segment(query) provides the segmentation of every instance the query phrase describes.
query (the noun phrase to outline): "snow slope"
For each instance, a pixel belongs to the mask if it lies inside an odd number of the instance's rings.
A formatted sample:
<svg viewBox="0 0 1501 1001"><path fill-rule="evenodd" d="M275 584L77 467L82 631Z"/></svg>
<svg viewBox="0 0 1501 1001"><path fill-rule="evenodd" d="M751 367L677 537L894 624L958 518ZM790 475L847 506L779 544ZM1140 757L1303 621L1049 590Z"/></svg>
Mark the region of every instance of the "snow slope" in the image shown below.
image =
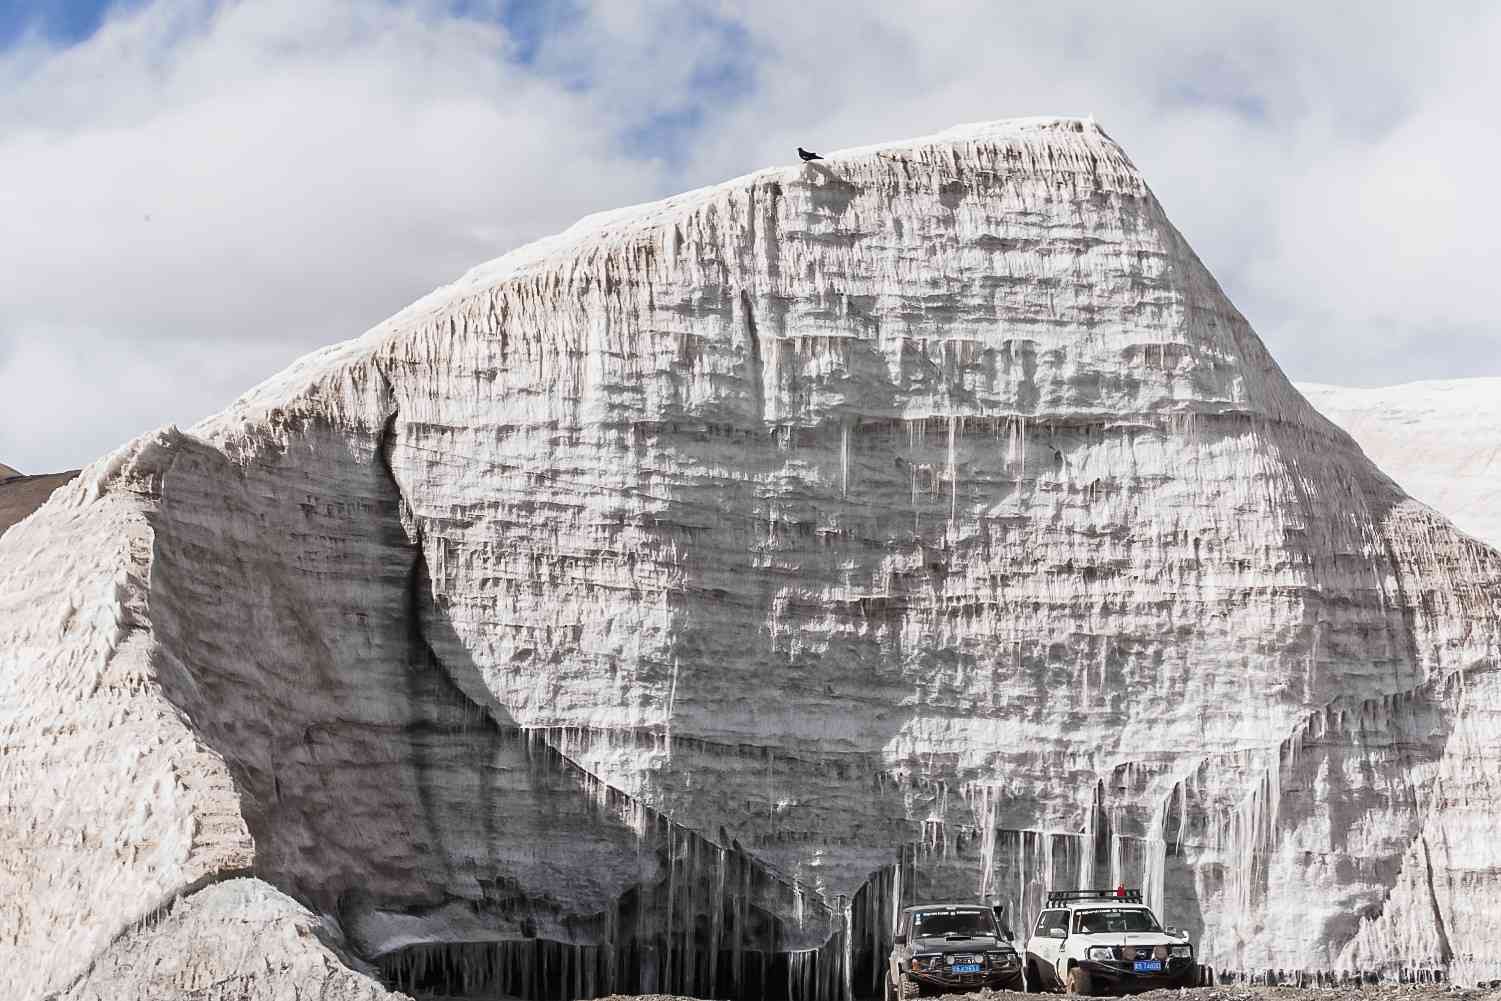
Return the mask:
<svg viewBox="0 0 1501 1001"><path fill-rule="evenodd" d="M78 469L61 473L26 476L20 474L0 480L0 533L29 515L44 503L54 490L68 482L79 473Z"/></svg>
<svg viewBox="0 0 1501 1001"><path fill-rule="evenodd" d="M1354 388L1302 383L1298 387L1316 408L1351 434L1369 458L1398 481L1409 493L1440 511L1458 527L1492 546L1501 547L1501 414L1501 378L1474 378L1470 379L1425 381L1379 388Z"/></svg>
<svg viewBox="0 0 1501 1001"><path fill-rule="evenodd" d="M1501 685L1496 668L1501 558L1409 499L1294 389L1175 229L1124 152L1090 121L1029 118L846 152L602 216L480 267L359 338L310 355L187 433L165 428L107 456L0 540L0 799L8 857L0 891L0 975L23 998L76 986L90 966L122 981L174 926L152 924L157 905L247 873L319 918L320 937L266 935L267 967L309 969L325 938L396 986L542 996L667 991L823 998L870 991L900 901L958 895L1002 901L1029 920L1049 887L1138 882L1219 969L1444 969L1459 979L1495 976L1501 860L1491 820L1501 796Z"/></svg>

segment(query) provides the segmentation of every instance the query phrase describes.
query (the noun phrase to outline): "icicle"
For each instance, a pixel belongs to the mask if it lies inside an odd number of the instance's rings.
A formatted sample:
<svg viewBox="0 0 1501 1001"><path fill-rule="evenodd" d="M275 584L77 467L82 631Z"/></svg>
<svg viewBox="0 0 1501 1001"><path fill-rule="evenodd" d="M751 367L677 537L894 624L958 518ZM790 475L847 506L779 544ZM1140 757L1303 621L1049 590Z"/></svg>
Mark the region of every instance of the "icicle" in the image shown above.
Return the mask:
<svg viewBox="0 0 1501 1001"><path fill-rule="evenodd" d="M722 847L715 847L715 890L712 903L710 952L708 958L708 975L707 994L713 996L718 990L718 964L721 947L726 881L726 850Z"/></svg>
<svg viewBox="0 0 1501 1001"><path fill-rule="evenodd" d="M662 988L664 992L672 993L676 986L673 980L674 958L674 938L673 934L677 876L675 834L673 826L669 821L667 829L668 837L668 856L669 866L665 944L666 953L664 966L661 972L663 981Z"/></svg>
<svg viewBox="0 0 1501 1001"><path fill-rule="evenodd" d="M671 679L664 727L665 735L665 753L669 764L672 756L672 721L675 708L675 700L679 674L679 659L673 656Z"/></svg>
<svg viewBox="0 0 1501 1001"><path fill-rule="evenodd" d="M1164 831L1168 809L1173 797L1173 790L1156 805L1150 820L1143 845L1143 892L1145 903L1161 918L1164 893L1166 858L1166 843Z"/></svg>
<svg viewBox="0 0 1501 1001"><path fill-rule="evenodd" d="M1110 856L1111 872L1109 886L1113 887L1125 883L1123 852L1123 839L1121 833L1123 814L1123 808L1119 805L1112 805L1109 810L1110 843L1111 847Z"/></svg>
<svg viewBox="0 0 1501 1001"><path fill-rule="evenodd" d="M1096 837L1096 818L1098 810L1097 797L1092 802L1087 814L1084 836L1082 840L1078 874L1078 888L1083 889L1091 888L1094 881L1094 869Z"/></svg>
<svg viewBox="0 0 1501 1001"><path fill-rule="evenodd" d="M976 786L966 785L964 789L966 798L970 800L980 838L980 868L977 895L980 900L989 902L998 892L995 879L997 838L996 815L998 797L996 788L988 785Z"/></svg>
<svg viewBox="0 0 1501 1001"><path fill-rule="evenodd" d="M697 994L696 976L698 970L695 929L696 917L693 901L693 896L700 883L700 848L702 840L695 837L690 842L687 877L684 881L684 891L682 932L683 940L680 954L683 971L679 981L685 994L692 996Z"/></svg>
<svg viewBox="0 0 1501 1001"><path fill-rule="evenodd" d="M888 867L884 867L877 871L875 885L867 883L865 897L865 918L870 937L871 955L873 964L871 986L873 992L880 993L880 986L885 964L884 941L881 931L881 917L884 906L884 896L887 891L890 876Z"/></svg>
<svg viewBox="0 0 1501 1001"><path fill-rule="evenodd" d="M841 424L841 497L847 497L849 484L849 437L850 429L849 424L846 422Z"/></svg>
<svg viewBox="0 0 1501 1001"><path fill-rule="evenodd" d="M842 957L843 1001L854 1001L852 949L853 930L852 925L852 911L850 902L847 897L841 895L840 899L843 910L843 927L841 931L842 945Z"/></svg>
<svg viewBox="0 0 1501 1001"><path fill-rule="evenodd" d="M1019 860L1017 869L1018 877L1018 889L1016 915L1022 914L1025 904L1027 880L1027 874L1026 831L1018 831L1019 853Z"/></svg>
<svg viewBox="0 0 1501 1001"><path fill-rule="evenodd" d="M743 984L745 979L744 958L744 947L746 939L746 923L748 919L748 903L750 895L750 868L744 856L737 854L737 862L740 874L740 889L736 899L736 938L734 946L734 959L736 983Z"/></svg>
<svg viewBox="0 0 1501 1001"><path fill-rule="evenodd" d="M1042 902L1046 902L1046 895L1054 889L1054 836L1050 833L1043 833L1042 838L1043 857L1042 864L1043 875ZM1021 922L1027 915L1023 914L1017 916L1017 923ZM1018 923L1017 931L1024 931Z"/></svg>
<svg viewBox="0 0 1501 1001"><path fill-rule="evenodd" d="M947 472L950 488L951 497L948 532L949 542L951 546L955 543L957 512L957 448L958 438L962 436L963 416L950 416L948 423L948 439Z"/></svg>
<svg viewBox="0 0 1501 1001"><path fill-rule="evenodd" d="M894 933L899 924L900 915L902 908L902 865L903 851L899 846L898 853L898 859L894 874L893 881L891 927Z"/></svg>
<svg viewBox="0 0 1501 1001"><path fill-rule="evenodd" d="M1182 856L1189 820L1187 801L1187 780L1177 784L1175 788L1178 799L1179 823L1175 841L1175 854Z"/></svg>

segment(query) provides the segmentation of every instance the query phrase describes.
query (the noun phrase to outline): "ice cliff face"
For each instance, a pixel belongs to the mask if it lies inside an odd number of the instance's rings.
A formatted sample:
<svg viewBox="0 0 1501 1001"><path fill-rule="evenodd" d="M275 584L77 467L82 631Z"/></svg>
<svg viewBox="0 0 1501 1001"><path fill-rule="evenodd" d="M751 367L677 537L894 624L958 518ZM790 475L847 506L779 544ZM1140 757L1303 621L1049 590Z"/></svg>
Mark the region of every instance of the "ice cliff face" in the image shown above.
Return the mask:
<svg viewBox="0 0 1501 1001"><path fill-rule="evenodd" d="M1496 668L1501 558L1409 499L1291 387L1115 144L1091 122L1046 119L992 123L780 169L601 217L479 268L357 340L311 355L196 428L146 436L99 463L0 540L4 843L14 846L0 875L0 972L28 996L130 981L163 937L216 943L238 898L201 899L229 879L259 917L245 946L333 991L431 987L553 997L654 989L812 998L870 991L899 904L943 895L996 900L1030 921L1048 887L1138 883L1219 969L1444 969L1460 980L1484 975L1500 936L1501 859L1492 814L1501 798L1501 683ZM236 983L241 996L276 996L269 976Z"/></svg>
<svg viewBox="0 0 1501 1001"><path fill-rule="evenodd" d="M1303 383L1297 387L1320 410L1352 435L1366 455L1420 500L1430 504L1465 531L1494 547L1501 546L1501 443L1497 439L1497 428L1501 426L1501 378L1427 381L1380 388L1352 388Z"/></svg>

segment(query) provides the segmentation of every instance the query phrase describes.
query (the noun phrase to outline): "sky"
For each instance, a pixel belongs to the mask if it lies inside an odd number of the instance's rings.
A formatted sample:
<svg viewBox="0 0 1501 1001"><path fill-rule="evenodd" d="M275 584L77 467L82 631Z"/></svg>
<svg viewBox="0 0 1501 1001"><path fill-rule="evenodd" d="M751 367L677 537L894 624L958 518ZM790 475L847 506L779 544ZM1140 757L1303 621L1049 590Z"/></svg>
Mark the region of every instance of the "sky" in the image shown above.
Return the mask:
<svg viewBox="0 0 1501 1001"><path fill-rule="evenodd" d="M30 473L80 466L160 424L190 425L313 348L352 337L472 266L599 210L651 199L787 161L797 144L825 150L923 134L963 122L1036 114L1093 115L1137 163L1172 218L1293 379L1363 386L1501 373L1501 336L1491 306L1501 254L1501 205L1491 192L1501 144L1494 99L1501 91L1501 4L1095 2L696 0L0 0L0 461Z"/></svg>

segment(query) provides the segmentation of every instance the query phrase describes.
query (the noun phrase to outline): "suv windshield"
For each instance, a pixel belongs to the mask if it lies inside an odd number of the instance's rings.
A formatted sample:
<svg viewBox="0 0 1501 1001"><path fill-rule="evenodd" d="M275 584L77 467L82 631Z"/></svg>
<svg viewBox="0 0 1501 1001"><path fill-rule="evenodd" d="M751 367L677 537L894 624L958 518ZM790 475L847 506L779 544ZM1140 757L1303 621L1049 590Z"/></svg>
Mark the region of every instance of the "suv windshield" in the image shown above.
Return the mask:
<svg viewBox="0 0 1501 1001"><path fill-rule="evenodd" d="M914 932L917 937L931 938L952 936L961 937L993 936L995 932L993 917L990 912L982 910L946 911L920 912L914 914Z"/></svg>
<svg viewBox="0 0 1501 1001"><path fill-rule="evenodd" d="M1156 920L1147 909L1093 909L1076 912L1075 919L1075 932L1087 934L1126 932L1157 932L1161 930Z"/></svg>

